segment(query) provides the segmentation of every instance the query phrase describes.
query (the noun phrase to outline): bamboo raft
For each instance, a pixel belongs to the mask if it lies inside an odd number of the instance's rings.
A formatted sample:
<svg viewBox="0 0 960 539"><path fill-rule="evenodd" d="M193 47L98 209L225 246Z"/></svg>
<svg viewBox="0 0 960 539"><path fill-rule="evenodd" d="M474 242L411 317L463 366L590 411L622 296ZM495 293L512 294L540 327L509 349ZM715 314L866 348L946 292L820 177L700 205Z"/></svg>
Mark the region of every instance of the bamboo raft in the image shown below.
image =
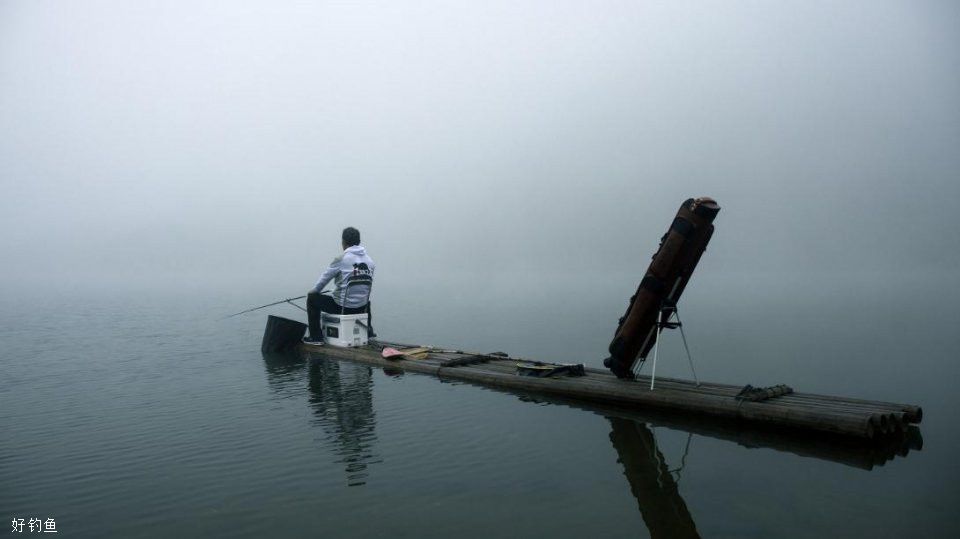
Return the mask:
<svg viewBox="0 0 960 539"><path fill-rule="evenodd" d="M619 379L608 371L586 367L582 376L557 375L543 378L518 375L518 363L523 359L445 350L423 352L415 358L384 359L380 354L385 347L411 348L411 345L379 341L361 347L343 348L303 343L299 344L299 351L386 368L436 376L442 379L458 380L517 391L615 406L626 410L682 412L758 426L767 426L872 440L887 435L902 435L912 426L922 421L922 408L918 406L797 392L772 396L758 401L737 398L743 387L726 384L700 383L657 376L655 389L650 389L650 377L638 376L636 380Z"/></svg>
<svg viewBox="0 0 960 539"><path fill-rule="evenodd" d="M342 327L327 327L327 346L300 341L306 329L305 324L270 316L261 349L266 353L296 347L302 351L392 369L396 369L516 391L610 405L633 410L682 412L740 424L790 429L869 440L903 434L923 420L920 406L796 392L785 384L764 389L715 383L699 383L663 377L656 378L656 390L650 377L636 374L652 351L655 373L659 336L664 329L679 329L686 348L686 341L676 304L713 234L713 221L720 208L714 199L705 197L685 199L666 233L617 327L603 370L576 365L539 364L501 354L482 354L426 348L387 359L384 348L412 348L398 343L380 342L365 344L366 325L353 320L349 330ZM243 311L239 314L295 299L291 299ZM355 341L339 338L341 330ZM355 323L365 327L363 333Z"/></svg>

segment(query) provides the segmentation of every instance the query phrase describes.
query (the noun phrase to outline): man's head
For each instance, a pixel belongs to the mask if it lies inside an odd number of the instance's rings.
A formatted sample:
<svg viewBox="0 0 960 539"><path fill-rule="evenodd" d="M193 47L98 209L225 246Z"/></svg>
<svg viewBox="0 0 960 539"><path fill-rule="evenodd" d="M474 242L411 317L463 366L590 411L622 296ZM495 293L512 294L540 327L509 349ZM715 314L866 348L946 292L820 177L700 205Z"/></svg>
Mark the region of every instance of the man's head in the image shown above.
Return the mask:
<svg viewBox="0 0 960 539"><path fill-rule="evenodd" d="M349 248L347 247L355 246L360 244L360 232L356 228L348 227L343 230L342 235L342 244L344 249Z"/></svg>

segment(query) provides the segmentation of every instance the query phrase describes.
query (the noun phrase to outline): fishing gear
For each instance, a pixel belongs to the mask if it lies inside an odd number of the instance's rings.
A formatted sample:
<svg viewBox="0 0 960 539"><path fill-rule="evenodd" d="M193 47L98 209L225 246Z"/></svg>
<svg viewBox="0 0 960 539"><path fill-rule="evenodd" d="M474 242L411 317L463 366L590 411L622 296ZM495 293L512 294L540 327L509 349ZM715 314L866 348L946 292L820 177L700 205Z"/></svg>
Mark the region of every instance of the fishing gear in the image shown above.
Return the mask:
<svg viewBox="0 0 960 539"><path fill-rule="evenodd" d="M293 301L306 298L306 295L297 297L285 299L264 305L257 307L249 309L224 317L224 319L236 316L268 307L284 303L288 303L306 312L306 309L297 304L293 303Z"/></svg>

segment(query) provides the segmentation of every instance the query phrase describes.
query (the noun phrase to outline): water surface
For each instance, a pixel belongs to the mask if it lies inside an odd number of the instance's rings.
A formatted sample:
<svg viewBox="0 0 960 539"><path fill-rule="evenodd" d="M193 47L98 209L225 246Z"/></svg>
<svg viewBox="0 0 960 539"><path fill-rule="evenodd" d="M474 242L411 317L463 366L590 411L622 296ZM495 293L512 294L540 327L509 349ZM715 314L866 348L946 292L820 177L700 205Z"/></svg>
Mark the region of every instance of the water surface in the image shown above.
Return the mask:
<svg viewBox="0 0 960 539"><path fill-rule="evenodd" d="M55 519L62 536L187 537L253 537L265 534L337 537L684 537L956 536L960 529L954 510L959 501L954 382L957 378L954 297L922 284L882 294L868 288L818 295L770 294L733 302L719 294L689 294L681 304L701 378L717 381L760 384L787 383L801 390L923 404L922 448L883 463L858 451L814 451L761 436L656 416L626 417L419 375L395 373L326 359L260 355L259 342L266 311L220 321L221 315L272 299L267 292L150 293L121 291L51 295L9 293L0 309L3 381L0 398L0 517ZM630 290L612 287L578 298L563 281L547 281L517 297L513 286L460 287L457 296L379 290L377 328L385 338L562 361L581 361L596 367ZM689 376L678 335L666 335L658 375ZM269 312L297 318L303 315L287 305Z"/></svg>

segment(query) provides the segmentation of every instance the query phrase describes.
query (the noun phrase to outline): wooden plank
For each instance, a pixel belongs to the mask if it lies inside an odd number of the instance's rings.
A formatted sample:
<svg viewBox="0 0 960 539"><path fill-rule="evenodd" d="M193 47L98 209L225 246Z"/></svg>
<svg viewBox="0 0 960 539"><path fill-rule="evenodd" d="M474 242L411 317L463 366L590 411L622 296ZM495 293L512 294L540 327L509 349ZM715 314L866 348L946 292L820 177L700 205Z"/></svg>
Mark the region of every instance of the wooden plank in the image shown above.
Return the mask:
<svg viewBox="0 0 960 539"><path fill-rule="evenodd" d="M407 371L510 389L631 407L675 410L760 424L807 429L856 437L871 438L880 431L901 426L906 422L904 409L910 406L881 403L874 409L870 401L832 403L821 398L784 400L801 394L781 396L758 402L743 401L732 398L741 388L727 384L695 384L689 381L658 377L656 390L651 390L642 378L637 381L622 380L605 371L587 368L587 375L580 377L565 376L541 378L516 375L517 358L496 359L483 363L449 366L444 363L470 354L432 354L426 359L385 360L380 356L378 347L344 348L304 345L301 350L382 367L397 368ZM893 413L885 404L899 410Z"/></svg>

